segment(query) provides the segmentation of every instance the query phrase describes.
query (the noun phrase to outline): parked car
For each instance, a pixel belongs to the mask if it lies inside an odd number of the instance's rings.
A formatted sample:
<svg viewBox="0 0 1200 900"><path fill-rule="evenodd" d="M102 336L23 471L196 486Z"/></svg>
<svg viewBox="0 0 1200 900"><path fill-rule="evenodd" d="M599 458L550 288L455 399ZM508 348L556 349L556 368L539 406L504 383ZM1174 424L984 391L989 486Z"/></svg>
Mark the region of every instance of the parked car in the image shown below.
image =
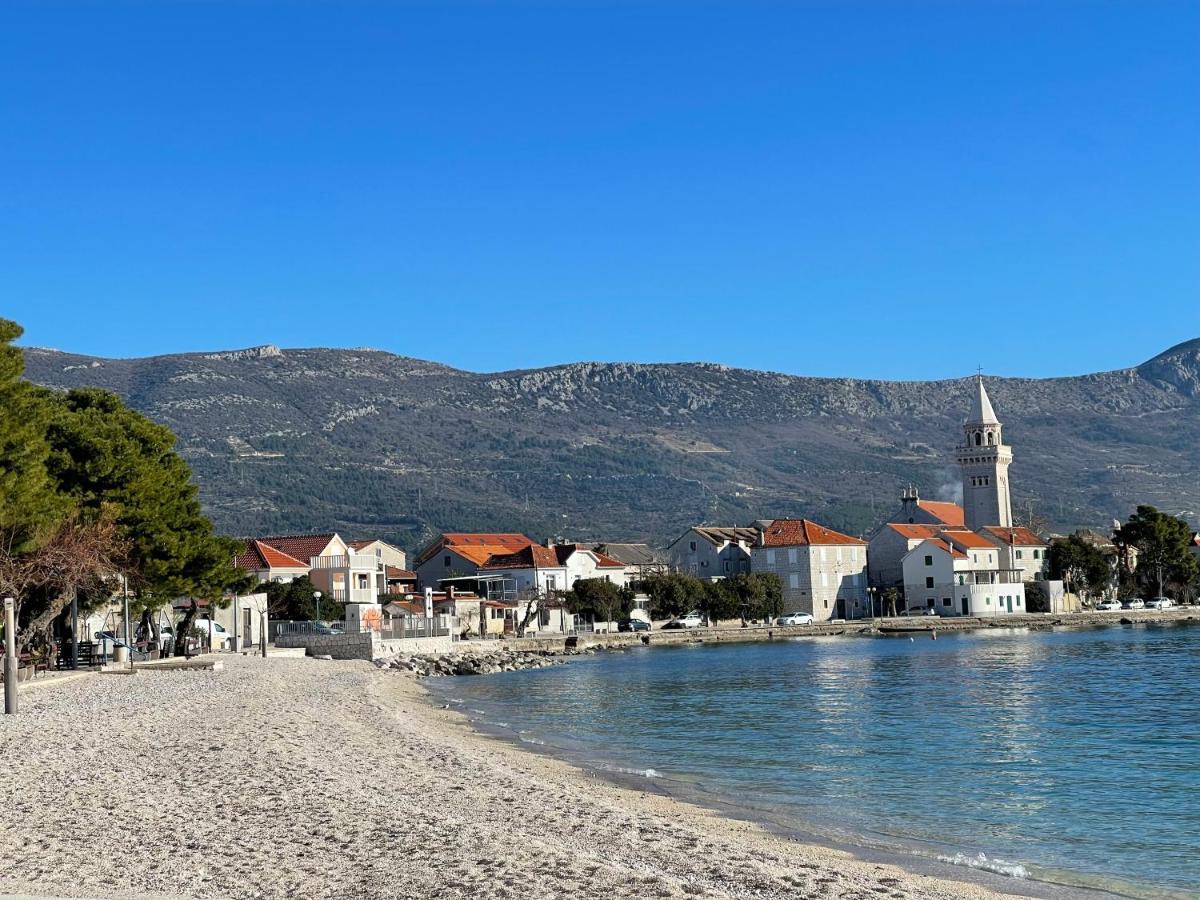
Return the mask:
<svg viewBox="0 0 1200 900"><path fill-rule="evenodd" d="M1174 606L1174 602L1171 598L1163 597L1156 597L1146 602L1145 606L1148 608L1159 609L1168 609Z"/></svg>
<svg viewBox="0 0 1200 900"><path fill-rule="evenodd" d="M794 612L777 618L775 624L781 626L813 625L814 620L811 614L800 612Z"/></svg>
<svg viewBox="0 0 1200 900"><path fill-rule="evenodd" d="M691 611L685 615L674 618L668 622L662 627L665 629L691 629L699 627L703 624L703 616L697 611Z"/></svg>
<svg viewBox="0 0 1200 900"><path fill-rule="evenodd" d="M640 619L631 618L618 622L618 631L623 632L649 632L651 629L651 624Z"/></svg>
<svg viewBox="0 0 1200 900"><path fill-rule="evenodd" d="M230 648L231 636L221 625L206 618L197 618L194 623L193 628L200 631L206 640L211 636L211 648L217 650L225 650Z"/></svg>
<svg viewBox="0 0 1200 900"><path fill-rule="evenodd" d="M1122 604L1116 600L1103 600L1095 607L1099 611L1114 611L1122 609Z"/></svg>
<svg viewBox="0 0 1200 900"><path fill-rule="evenodd" d="M1145 607L1145 602L1139 598L1131 598L1123 602L1122 608L1131 610L1136 609L1141 609Z"/></svg>
<svg viewBox="0 0 1200 900"><path fill-rule="evenodd" d="M899 613L902 616L936 616L937 612L936 609L929 607L911 607Z"/></svg>
<svg viewBox="0 0 1200 900"><path fill-rule="evenodd" d="M318 621L311 624L311 632L315 634L326 635L339 635L344 633L344 629L337 625L333 625Z"/></svg>

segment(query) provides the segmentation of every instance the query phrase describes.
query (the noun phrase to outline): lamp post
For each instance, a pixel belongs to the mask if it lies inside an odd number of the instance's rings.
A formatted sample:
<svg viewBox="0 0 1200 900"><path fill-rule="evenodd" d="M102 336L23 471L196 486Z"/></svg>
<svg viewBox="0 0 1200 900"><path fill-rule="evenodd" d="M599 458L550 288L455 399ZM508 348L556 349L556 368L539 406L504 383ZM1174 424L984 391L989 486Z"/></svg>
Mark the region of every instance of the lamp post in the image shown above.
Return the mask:
<svg viewBox="0 0 1200 900"><path fill-rule="evenodd" d="M18 661L16 650L16 627L15 598L6 596L4 603L5 646L4 673L5 714L12 714L18 711L17 677Z"/></svg>
<svg viewBox="0 0 1200 900"><path fill-rule="evenodd" d="M316 608L316 621L321 621L320 616L320 600L322 596L322 592L318 591L314 591L313 596Z"/></svg>
<svg viewBox="0 0 1200 900"><path fill-rule="evenodd" d="M872 623L876 617L875 612L875 599L878 589L873 586L867 587L868 599ZM880 618L882 618L882 608L880 611Z"/></svg>

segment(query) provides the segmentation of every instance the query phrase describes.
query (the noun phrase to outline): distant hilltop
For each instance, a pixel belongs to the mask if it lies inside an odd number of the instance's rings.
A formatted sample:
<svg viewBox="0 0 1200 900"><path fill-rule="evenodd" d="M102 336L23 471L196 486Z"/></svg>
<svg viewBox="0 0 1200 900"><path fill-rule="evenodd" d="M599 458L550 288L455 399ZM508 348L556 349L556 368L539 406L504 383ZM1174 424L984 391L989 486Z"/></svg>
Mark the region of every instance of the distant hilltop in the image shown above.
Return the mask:
<svg viewBox="0 0 1200 900"><path fill-rule="evenodd" d="M801 377L708 364L581 363L498 373L468 373L436 363L375 350L287 349L266 345L249 349L128 359L95 358L40 348L25 350L28 379L58 389L92 385L112 389L141 411L174 429L197 478L206 507L220 528L237 534L324 528L378 534L412 548L440 530L508 530L602 541L666 542L692 524L749 522L763 517L808 516L850 533L862 534L894 507L904 485L918 485L922 496L954 500L955 448L972 379L920 382ZM1048 379L988 379L988 390L1005 411L1008 438L1022 449L1012 467L1015 510L1031 512L1053 526L1106 525L1141 501L1194 517L1200 502L1200 349L1200 338L1177 345L1139 366L1082 376Z"/></svg>

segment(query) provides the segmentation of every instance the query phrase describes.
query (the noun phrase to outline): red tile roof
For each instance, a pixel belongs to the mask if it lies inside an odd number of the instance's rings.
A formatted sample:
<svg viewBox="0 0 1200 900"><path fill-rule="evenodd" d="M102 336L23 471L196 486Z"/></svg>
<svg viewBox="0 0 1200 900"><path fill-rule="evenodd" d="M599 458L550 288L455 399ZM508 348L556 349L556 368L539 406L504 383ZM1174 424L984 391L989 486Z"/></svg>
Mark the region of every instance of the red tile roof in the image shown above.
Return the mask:
<svg viewBox="0 0 1200 900"><path fill-rule="evenodd" d="M308 566L310 558L320 554L337 535L332 532L326 533L264 537L257 539L262 543L294 558L303 561L303 565Z"/></svg>
<svg viewBox="0 0 1200 900"><path fill-rule="evenodd" d="M452 550L476 565L482 565L493 555L515 552L534 543L530 538L518 533L444 533L420 553L413 565L418 566L447 549Z"/></svg>
<svg viewBox="0 0 1200 900"><path fill-rule="evenodd" d="M1029 529L1024 527L1007 528L998 526L988 526L982 529L1006 544L1013 544L1021 546L1047 546L1045 541Z"/></svg>
<svg viewBox="0 0 1200 900"><path fill-rule="evenodd" d="M514 553L495 554L488 558L480 568L484 569L545 568L558 568L562 565L555 550L539 544L532 543Z"/></svg>
<svg viewBox="0 0 1200 900"><path fill-rule="evenodd" d="M865 541L846 535L805 519L777 519L763 530L763 545L770 546L829 545L865 545Z"/></svg>
<svg viewBox="0 0 1200 900"><path fill-rule="evenodd" d="M398 568L393 566L386 566L386 576L388 579L409 580L415 580L417 577L416 573L412 571Z"/></svg>
<svg viewBox="0 0 1200 900"><path fill-rule="evenodd" d="M251 539L245 542L244 549L235 559L235 566L247 571L257 571L275 568L298 568L309 569L309 563L296 558L260 540Z"/></svg>
<svg viewBox="0 0 1200 900"><path fill-rule="evenodd" d="M946 525L962 527L965 523L965 516L963 508L959 505L951 502L919 500L918 506L938 519Z"/></svg>

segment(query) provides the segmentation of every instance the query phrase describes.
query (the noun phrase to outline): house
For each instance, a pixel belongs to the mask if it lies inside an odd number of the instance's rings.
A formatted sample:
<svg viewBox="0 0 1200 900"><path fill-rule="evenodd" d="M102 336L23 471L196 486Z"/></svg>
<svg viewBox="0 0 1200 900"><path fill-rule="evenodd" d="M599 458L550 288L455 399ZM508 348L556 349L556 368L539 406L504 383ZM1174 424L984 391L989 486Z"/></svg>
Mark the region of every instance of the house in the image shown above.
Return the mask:
<svg viewBox="0 0 1200 900"><path fill-rule="evenodd" d="M904 556L921 542L937 535L941 526L937 525L893 522L882 525L872 535L868 543L868 575L870 584L878 588L901 587L903 583L903 572L902 563Z"/></svg>
<svg viewBox="0 0 1200 900"><path fill-rule="evenodd" d="M389 595L411 593L417 591L417 576L415 572L386 564L384 572L385 588L384 593Z"/></svg>
<svg viewBox="0 0 1200 900"><path fill-rule="evenodd" d="M964 509L954 502L921 500L917 488L910 486L901 493L899 509L883 524L877 527L868 540L869 575L870 584L878 588L899 587L903 581L902 559L916 544L936 534L937 530L944 527L961 528L964 524Z"/></svg>
<svg viewBox="0 0 1200 900"><path fill-rule="evenodd" d="M568 589L578 581L590 579L600 579L608 581L622 588L628 583L627 569L624 563L579 543L554 544L553 548L560 563L566 567L566 584Z"/></svg>
<svg viewBox="0 0 1200 900"><path fill-rule="evenodd" d="M379 566L379 570L382 574L384 566L390 566L400 570L407 570L407 555L404 550L379 539L349 540L349 547L356 553L376 556Z"/></svg>
<svg viewBox="0 0 1200 900"><path fill-rule="evenodd" d="M775 573L782 581L784 602L787 610L811 613L816 621L840 618L856 618L867 614L867 545L865 541L833 530L806 519L777 519L765 524L752 551L752 566L755 573Z"/></svg>
<svg viewBox="0 0 1200 900"><path fill-rule="evenodd" d="M905 600L907 609L931 609L943 616L966 616L989 617L1026 612L1023 570L1003 567L1000 561L1000 549L990 541L967 529L944 529L935 537L922 541L905 556L903 562Z"/></svg>
<svg viewBox="0 0 1200 900"><path fill-rule="evenodd" d="M384 586L383 573L375 555L359 554L335 532L250 538L244 541L243 550L234 561L237 566L253 573L263 582L289 581L306 574L323 596L337 602L354 603L375 603Z"/></svg>
<svg viewBox="0 0 1200 900"><path fill-rule="evenodd" d="M532 543L516 551L494 554L488 557L478 569L478 574L510 580L518 596L534 593L543 597L569 589L568 566L554 548Z"/></svg>
<svg viewBox="0 0 1200 900"><path fill-rule="evenodd" d="M670 568L669 562L661 552L643 543L600 543L593 547L594 551L623 563L626 570L626 583L633 583L641 581L655 575L666 574Z"/></svg>
<svg viewBox="0 0 1200 900"><path fill-rule="evenodd" d="M1000 551L999 561L1002 568L1022 571L1022 581L1029 582L1045 580L1048 572L1048 544L1035 533L1026 527L1014 527L988 526L979 530L978 534L998 547Z"/></svg>
<svg viewBox="0 0 1200 900"><path fill-rule="evenodd" d="M667 555L672 568L683 573L706 579L726 577L751 571L751 550L758 538L758 529L751 527L718 527L696 526L687 531L668 546Z"/></svg>
<svg viewBox="0 0 1200 900"><path fill-rule="evenodd" d="M514 553L534 543L529 537L515 533L443 533L419 553L413 566L420 587L437 587L440 581L449 577L473 575L491 556Z"/></svg>
<svg viewBox="0 0 1200 900"><path fill-rule="evenodd" d="M234 558L235 566L255 576L260 584L275 583L287 583L308 574L310 567L307 561L292 556L259 539L246 539L243 544L243 550Z"/></svg>

